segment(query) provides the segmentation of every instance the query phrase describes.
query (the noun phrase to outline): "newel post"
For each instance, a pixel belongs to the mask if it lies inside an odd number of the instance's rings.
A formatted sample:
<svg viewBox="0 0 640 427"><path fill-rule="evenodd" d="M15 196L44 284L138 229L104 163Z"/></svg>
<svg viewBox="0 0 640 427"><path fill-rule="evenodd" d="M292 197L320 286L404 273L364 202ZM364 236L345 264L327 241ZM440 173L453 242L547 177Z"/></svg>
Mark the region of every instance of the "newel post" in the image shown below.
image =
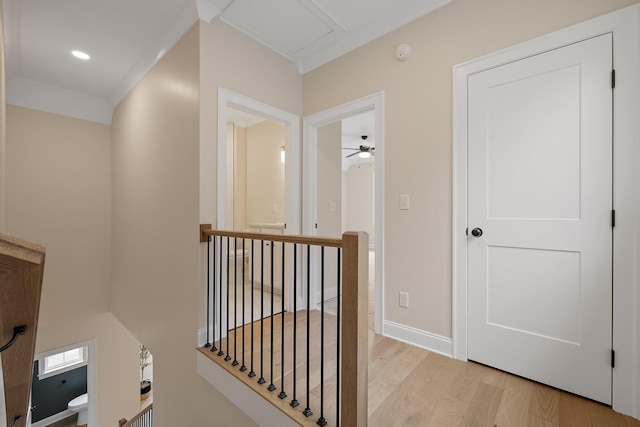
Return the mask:
<svg viewBox="0 0 640 427"><path fill-rule="evenodd" d="M366 427L368 414L367 404L368 400L368 266L368 234L364 232L348 232L343 234L342 289L342 352L341 357L342 371L340 415L342 426L359 427Z"/></svg>

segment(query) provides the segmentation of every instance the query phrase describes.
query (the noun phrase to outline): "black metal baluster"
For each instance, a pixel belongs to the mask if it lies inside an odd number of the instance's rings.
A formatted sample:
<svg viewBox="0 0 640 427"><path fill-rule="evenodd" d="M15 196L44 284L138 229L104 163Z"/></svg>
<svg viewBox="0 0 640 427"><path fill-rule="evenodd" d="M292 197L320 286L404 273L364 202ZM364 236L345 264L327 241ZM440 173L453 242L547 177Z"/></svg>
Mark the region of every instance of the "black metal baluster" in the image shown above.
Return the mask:
<svg viewBox="0 0 640 427"><path fill-rule="evenodd" d="M273 384L274 364L273 356L274 348L274 322L275 318L274 307L274 289L275 285L274 274L274 250L275 242L271 241L270 260L270 274L271 292L270 296L271 308L270 336L270 383L268 387L268 391L272 391L276 390L276 386Z"/></svg>
<svg viewBox="0 0 640 427"><path fill-rule="evenodd" d="M259 384L263 384L267 382L264 378L264 317L264 240L261 240L261 294L260 298L261 302L261 309L260 332L260 377L258 381Z"/></svg>
<svg viewBox="0 0 640 427"><path fill-rule="evenodd" d="M236 366L240 364L237 359L237 334L238 328L237 307L238 303L237 292L237 280L238 276L237 267L237 247L238 247L237 243L238 237L234 238L233 252L233 256L234 286L234 347L234 354L233 359L232 366Z"/></svg>
<svg viewBox="0 0 640 427"><path fill-rule="evenodd" d="M204 346L206 348L211 347L210 336L209 327L210 329L210 313L211 309L210 304L210 290L211 286L210 263L210 253L211 239L209 235L207 235L207 288L206 321L206 342Z"/></svg>
<svg viewBox="0 0 640 427"><path fill-rule="evenodd" d="M242 282L242 348L241 346L242 354L242 364L240 370L242 372L247 370L245 363L245 330L246 326L245 317L245 272L244 264L245 250L245 240L243 237L242 242L241 270L242 272L241 276L242 278L241 284Z"/></svg>
<svg viewBox="0 0 640 427"><path fill-rule="evenodd" d="M226 309L227 307L226 314L226 319L227 323L226 327L227 331L226 336L226 355L224 360L227 361L231 360L229 353L229 340L230 336L229 331L230 333L229 326L229 315L230 315L229 311L230 281L229 275L230 271L229 259L230 247L230 242L231 238L227 237L227 242L226 265Z"/></svg>
<svg viewBox="0 0 640 427"><path fill-rule="evenodd" d="M297 379L296 370L297 357L296 359L297 339L297 244L293 243L293 248L293 351L292 364L293 370L292 374L293 380L293 395L289 406L296 407L300 405L296 397L296 383Z"/></svg>
<svg viewBox="0 0 640 427"><path fill-rule="evenodd" d="M306 311L307 321L306 330L307 334L306 345L306 407L303 413L306 417L308 417L314 414L309 407L310 403L310 260L311 256L310 245L307 245L307 306Z"/></svg>
<svg viewBox="0 0 640 427"><path fill-rule="evenodd" d="M325 341L324 328L324 295L325 285L324 281L325 265L324 258L325 250L324 252L325 247L321 245L321 276L320 289L321 293L320 332L321 337L320 344L320 416L317 422L318 425L325 426L327 422L324 416L324 345Z"/></svg>
<svg viewBox="0 0 640 427"><path fill-rule="evenodd" d="M341 248L337 248L337 294L336 333L337 340L336 341L336 415L336 427L339 427L340 423L340 392L341 388L340 379L341 354L340 351L341 329L341 313L342 309L341 288Z"/></svg>
<svg viewBox="0 0 640 427"><path fill-rule="evenodd" d="M254 369L254 318L254 258L254 239L251 239L251 277L251 327L250 362L250 371L248 375L251 379L256 376Z"/></svg>
<svg viewBox="0 0 640 427"><path fill-rule="evenodd" d="M214 235L213 242L213 256L212 260L213 272L213 283L212 281L213 289L213 302L212 306L213 308L212 312L213 324L212 323L213 337L211 351L213 352L217 350L215 337L216 333L215 327L216 315L216 255L216 240Z"/></svg>
<svg viewBox="0 0 640 427"><path fill-rule="evenodd" d="M223 265L223 238L224 237L220 236L220 242L219 249L220 247L219 262L219 290L220 288L219 296L220 294L219 303L219 330L220 348L217 354L220 357L224 355L222 348L222 340L223 332L222 334L223 316L223 283L222 279Z"/></svg>
<svg viewBox="0 0 640 427"><path fill-rule="evenodd" d="M285 325L284 306L285 284L285 244L286 243L282 242L282 252L281 257L282 257L281 280L282 284L281 297L281 361L281 390L278 397L281 399L288 397L284 389L285 355Z"/></svg>

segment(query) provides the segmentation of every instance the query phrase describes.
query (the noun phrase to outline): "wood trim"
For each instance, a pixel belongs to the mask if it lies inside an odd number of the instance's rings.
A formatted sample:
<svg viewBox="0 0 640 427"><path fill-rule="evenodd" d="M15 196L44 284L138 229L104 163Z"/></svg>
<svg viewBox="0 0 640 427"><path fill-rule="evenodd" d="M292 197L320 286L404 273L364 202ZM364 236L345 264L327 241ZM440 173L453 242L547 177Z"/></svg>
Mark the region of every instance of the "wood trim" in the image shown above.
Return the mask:
<svg viewBox="0 0 640 427"><path fill-rule="evenodd" d="M201 243L204 243L208 241L206 232L204 231L211 230L212 226L211 224L200 224L200 230L199 239Z"/></svg>
<svg viewBox="0 0 640 427"><path fill-rule="evenodd" d="M312 417L308 418L304 416L300 410L293 410L289 404L289 400L281 400L274 396L273 392L268 391L265 386L258 384L257 381L253 380L245 373L228 363L224 362L223 358L218 357L207 348L197 348L198 351L239 380L281 411L283 413L301 426L313 427L317 427L317 417Z"/></svg>
<svg viewBox="0 0 640 427"><path fill-rule="evenodd" d="M341 391L341 426L366 427L368 416L368 286L368 234L364 232L348 232L343 234L342 291L341 358L342 368Z"/></svg>
<svg viewBox="0 0 640 427"><path fill-rule="evenodd" d="M135 422L141 418L153 409L153 403L151 403L142 410L137 414L130 420L123 418L118 421L119 425L119 427L126 427L131 425Z"/></svg>
<svg viewBox="0 0 640 427"><path fill-rule="evenodd" d="M0 343L3 344L9 341L13 335L14 326L26 325L26 331L13 345L2 353L2 364L6 410L6 425L12 426L16 418L20 417L14 427L25 427L29 404L35 345L45 259L45 249L38 245L4 234L0 233Z"/></svg>
<svg viewBox="0 0 640 427"><path fill-rule="evenodd" d="M311 236L293 235L274 234L241 232L220 230L206 229L206 224L200 225L201 233L200 242L206 242L207 240L205 236L209 235L214 236L219 236L240 238L296 244L304 244L329 247L342 247L343 243L342 239L336 238L327 238Z"/></svg>

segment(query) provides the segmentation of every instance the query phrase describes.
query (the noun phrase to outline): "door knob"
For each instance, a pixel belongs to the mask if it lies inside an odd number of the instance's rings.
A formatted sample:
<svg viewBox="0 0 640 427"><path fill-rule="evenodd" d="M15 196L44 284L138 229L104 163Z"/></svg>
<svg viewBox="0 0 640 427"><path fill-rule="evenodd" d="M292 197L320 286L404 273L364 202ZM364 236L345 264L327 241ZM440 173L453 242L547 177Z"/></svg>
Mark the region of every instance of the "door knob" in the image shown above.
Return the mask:
<svg viewBox="0 0 640 427"><path fill-rule="evenodd" d="M483 232L481 228L474 228L471 232L471 234L475 237L479 237L483 235Z"/></svg>

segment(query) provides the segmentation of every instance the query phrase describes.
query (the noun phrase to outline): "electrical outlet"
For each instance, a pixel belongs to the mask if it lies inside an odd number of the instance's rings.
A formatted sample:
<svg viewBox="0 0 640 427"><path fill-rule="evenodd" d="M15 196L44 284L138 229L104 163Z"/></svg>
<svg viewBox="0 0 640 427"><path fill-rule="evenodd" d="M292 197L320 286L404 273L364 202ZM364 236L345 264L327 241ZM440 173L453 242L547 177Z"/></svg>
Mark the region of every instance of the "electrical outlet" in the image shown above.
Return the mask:
<svg viewBox="0 0 640 427"><path fill-rule="evenodd" d="M399 295L399 303L400 307L407 308L409 307L409 297L408 293L404 292L400 292Z"/></svg>

